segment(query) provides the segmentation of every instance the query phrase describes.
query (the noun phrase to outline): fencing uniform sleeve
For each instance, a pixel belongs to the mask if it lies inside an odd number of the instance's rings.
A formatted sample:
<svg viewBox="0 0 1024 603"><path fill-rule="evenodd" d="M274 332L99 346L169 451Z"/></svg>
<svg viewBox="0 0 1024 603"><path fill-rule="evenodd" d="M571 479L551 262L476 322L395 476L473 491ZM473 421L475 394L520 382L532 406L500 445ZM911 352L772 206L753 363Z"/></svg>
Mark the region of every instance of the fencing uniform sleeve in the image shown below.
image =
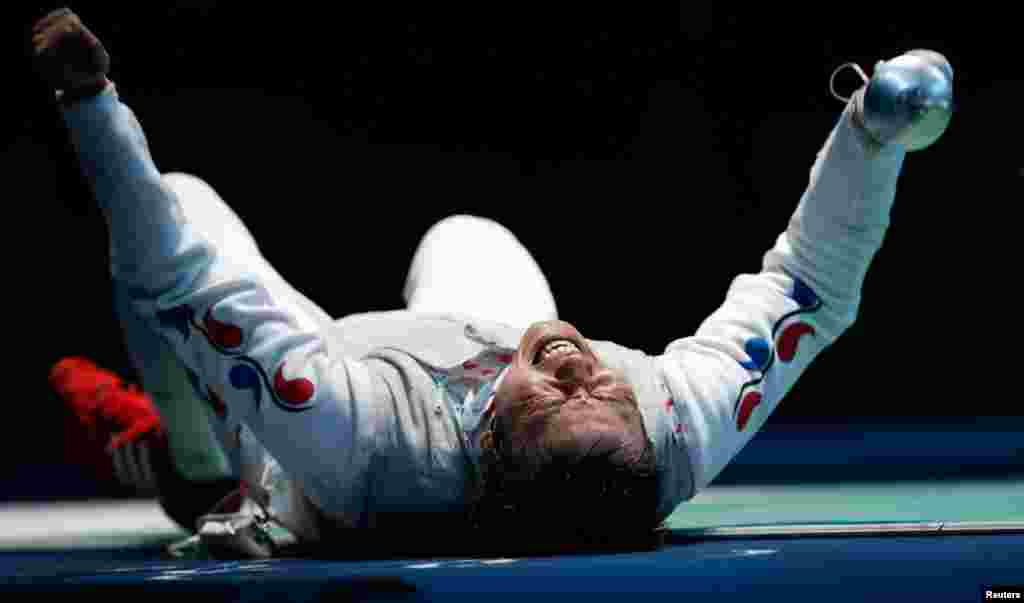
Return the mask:
<svg viewBox="0 0 1024 603"><path fill-rule="evenodd" d="M851 120L853 105L849 104L820 151L811 170L809 183L787 227L764 257L761 273L738 276L732 283L721 306L705 320L693 336L672 341L658 359L659 371L672 397L670 406L694 471L694 490L677 494L682 501L708 485L755 434L814 359L852 325L857 315L865 275L886 234L897 181L906 151L897 145L877 148Z"/></svg>
<svg viewBox="0 0 1024 603"><path fill-rule="evenodd" d="M329 354L325 342L300 304L276 291L245 254L236 258L226 246L216 246L184 218L177 196L164 181L148 150L146 138L132 110L121 102L112 84L103 93L63 108L63 114L85 174L110 228L112 276L127 293L137 313L165 338L190 375L238 421L244 422L290 475L299 480L308 496L323 510L346 507L346 498L359 495L353 485L365 468L372 443L371 403L379 386L364 364L348 357Z"/></svg>

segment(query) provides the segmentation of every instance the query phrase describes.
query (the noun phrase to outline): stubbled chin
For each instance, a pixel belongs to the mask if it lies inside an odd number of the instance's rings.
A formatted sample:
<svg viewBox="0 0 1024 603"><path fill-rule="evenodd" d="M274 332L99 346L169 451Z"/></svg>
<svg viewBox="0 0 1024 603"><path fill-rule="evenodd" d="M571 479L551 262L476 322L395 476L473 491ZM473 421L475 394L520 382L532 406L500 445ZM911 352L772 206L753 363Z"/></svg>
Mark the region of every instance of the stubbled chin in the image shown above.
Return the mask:
<svg viewBox="0 0 1024 603"><path fill-rule="evenodd" d="M577 330L574 325L562 320L555 319L553 320L543 321L534 323L529 327L528 332L532 333L537 331L541 331L545 333L560 332L570 332L578 334Z"/></svg>
<svg viewBox="0 0 1024 603"><path fill-rule="evenodd" d="M569 323L559 320L553 320L535 323L527 330L520 345L528 346L533 344L539 340L551 336L557 336L564 337L571 340L583 340L582 336L576 328Z"/></svg>

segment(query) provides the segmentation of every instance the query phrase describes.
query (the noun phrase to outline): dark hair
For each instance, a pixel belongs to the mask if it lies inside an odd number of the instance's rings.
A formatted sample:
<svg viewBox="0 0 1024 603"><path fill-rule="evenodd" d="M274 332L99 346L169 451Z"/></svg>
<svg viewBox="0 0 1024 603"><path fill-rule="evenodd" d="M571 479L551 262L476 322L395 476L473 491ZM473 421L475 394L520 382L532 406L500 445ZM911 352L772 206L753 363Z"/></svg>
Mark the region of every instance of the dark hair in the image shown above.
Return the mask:
<svg viewBox="0 0 1024 603"><path fill-rule="evenodd" d="M505 547L528 552L588 552L596 550L648 550L661 545L663 533L659 528L656 511L659 500L659 474L656 470L654 445L644 434L645 447L638 458L626 460L615 450L599 454L581 454L577 451L547 450L545 455L530 454L527 450L509 450L500 418L496 415L485 438L481 460L482 474L476 497L471 506L471 518L475 528L500 539Z"/></svg>

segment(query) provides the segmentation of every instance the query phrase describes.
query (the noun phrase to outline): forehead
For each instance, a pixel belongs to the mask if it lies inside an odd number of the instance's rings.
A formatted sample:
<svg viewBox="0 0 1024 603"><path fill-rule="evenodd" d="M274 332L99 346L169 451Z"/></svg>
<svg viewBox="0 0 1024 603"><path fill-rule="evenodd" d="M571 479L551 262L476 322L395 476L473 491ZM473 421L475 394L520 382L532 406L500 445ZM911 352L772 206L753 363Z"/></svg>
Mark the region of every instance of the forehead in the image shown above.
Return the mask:
<svg viewBox="0 0 1024 603"><path fill-rule="evenodd" d="M506 444L518 449L530 456L547 457L559 457L568 460L619 454L633 454L643 449L647 438L643 422L637 407L622 403L597 405L584 409L563 407L535 415L531 414L517 425L507 420L502 422L503 433L499 434Z"/></svg>

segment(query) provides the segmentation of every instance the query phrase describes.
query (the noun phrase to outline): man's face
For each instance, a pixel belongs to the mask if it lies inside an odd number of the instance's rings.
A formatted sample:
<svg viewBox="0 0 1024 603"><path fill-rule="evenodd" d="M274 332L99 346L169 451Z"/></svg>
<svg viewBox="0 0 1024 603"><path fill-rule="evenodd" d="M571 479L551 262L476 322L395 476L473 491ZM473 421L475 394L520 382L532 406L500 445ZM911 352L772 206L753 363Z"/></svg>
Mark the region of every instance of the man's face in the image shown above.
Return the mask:
<svg viewBox="0 0 1024 603"><path fill-rule="evenodd" d="M544 455L546 449L575 450L580 455L621 454L627 462L639 457L644 448L646 437L634 390L621 375L603 366L581 334L569 323L558 320L536 323L527 330L495 397L495 413L501 423L506 439L504 444L514 449L524 449L529 456Z"/></svg>

